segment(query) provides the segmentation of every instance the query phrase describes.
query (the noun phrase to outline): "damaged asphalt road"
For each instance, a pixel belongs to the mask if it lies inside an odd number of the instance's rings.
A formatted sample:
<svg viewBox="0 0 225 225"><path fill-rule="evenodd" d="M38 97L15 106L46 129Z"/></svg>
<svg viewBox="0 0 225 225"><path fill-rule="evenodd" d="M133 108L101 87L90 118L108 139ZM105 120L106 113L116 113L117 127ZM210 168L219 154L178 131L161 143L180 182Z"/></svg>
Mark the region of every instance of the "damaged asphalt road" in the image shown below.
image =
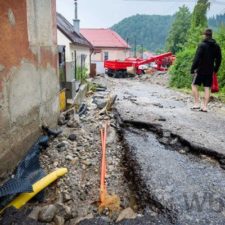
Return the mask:
<svg viewBox="0 0 225 225"><path fill-rule="evenodd" d="M225 224L225 160L224 137L225 130L224 107L222 103L214 101L210 103L210 113L195 112L190 110L192 98L188 95L182 94L161 86L153 84L147 80L143 81L134 79L120 80L97 77L95 81L107 87L107 91L101 90L85 98L86 112L79 117L73 108L60 115L59 124L62 131L55 139L50 140L49 145L40 156L40 163L47 173L62 167L67 167L70 172L46 189L44 203L29 203L15 215L13 211L8 211L0 222L9 225L11 216L22 218L25 223L32 220L34 224L87 225L152 225L186 225L199 224L219 225ZM106 122L110 124L107 136L107 174L106 178L107 190L109 194L116 194L120 199L120 211L111 211L106 207L101 213L98 208L101 146L99 130ZM113 111L107 110L102 113L102 107L107 106L110 99L113 95L118 97ZM19 218L16 224L20 224Z"/></svg>
<svg viewBox="0 0 225 225"><path fill-rule="evenodd" d="M186 141L195 149L202 152L223 158L225 154L225 140L224 136L225 132L225 106L221 106L217 107L212 103L209 104L209 108L213 108L207 113L197 111L193 111L190 109L192 105L192 97L179 93L158 85L151 85L153 84L134 81L122 80L117 83L114 88L114 93L117 93L119 100L117 103L116 107L122 121L134 121L139 123L152 124L156 124L163 131L168 131Z"/></svg>
<svg viewBox="0 0 225 225"><path fill-rule="evenodd" d="M140 204L145 208L149 208L162 214L173 224L225 224L225 173L224 169L225 155L225 132L224 105L213 102L209 104L209 113L204 113L191 110L192 102L192 98L187 95L179 93L164 87L134 80L117 80L107 79L107 85L111 87L114 94L117 94L119 99L116 105L124 143L126 148L126 159L129 163L130 174L136 187L136 190L140 198Z"/></svg>
<svg viewBox="0 0 225 225"><path fill-rule="evenodd" d="M201 158L188 154L178 152L159 143L155 135L145 130L129 129L124 131L124 137L125 141L129 147L127 158L130 163L130 168L134 169L134 177L142 204L151 207L152 204L158 208L162 212L175 224L225 224L225 171L219 166L217 162L209 159L207 157Z"/></svg>

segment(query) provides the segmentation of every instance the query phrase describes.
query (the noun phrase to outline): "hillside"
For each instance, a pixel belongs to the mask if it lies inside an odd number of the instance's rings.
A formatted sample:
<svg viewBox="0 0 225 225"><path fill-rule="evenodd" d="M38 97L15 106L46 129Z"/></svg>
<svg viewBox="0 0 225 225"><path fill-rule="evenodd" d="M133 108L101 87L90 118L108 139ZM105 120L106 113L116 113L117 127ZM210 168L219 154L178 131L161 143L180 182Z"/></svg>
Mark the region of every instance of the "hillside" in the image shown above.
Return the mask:
<svg viewBox="0 0 225 225"><path fill-rule="evenodd" d="M225 14L221 15L217 15L213 17L209 18L208 23L209 23L209 27L214 28L212 29L216 29L220 24L224 24L225 26Z"/></svg>
<svg viewBox="0 0 225 225"><path fill-rule="evenodd" d="M112 29L121 35L124 39L129 41L128 42L133 48L135 44L135 38L136 40L137 50L142 44L145 49L152 51L162 50L164 48L167 36L171 26L174 16L147 15L141 15L137 14L137 15L129 17L124 19L120 22L111 27ZM225 13L224 15L220 15L210 18L209 19L209 26L215 29L222 23L225 23Z"/></svg>
<svg viewBox="0 0 225 225"><path fill-rule="evenodd" d="M136 44L140 46L143 45L143 47L149 50L154 51L158 50L163 48L172 22L173 17L171 16L148 15L138 15L132 16L124 19L120 22L112 27L112 29L121 35L124 39L124 40L128 40L129 44L134 47L135 39L136 37Z"/></svg>

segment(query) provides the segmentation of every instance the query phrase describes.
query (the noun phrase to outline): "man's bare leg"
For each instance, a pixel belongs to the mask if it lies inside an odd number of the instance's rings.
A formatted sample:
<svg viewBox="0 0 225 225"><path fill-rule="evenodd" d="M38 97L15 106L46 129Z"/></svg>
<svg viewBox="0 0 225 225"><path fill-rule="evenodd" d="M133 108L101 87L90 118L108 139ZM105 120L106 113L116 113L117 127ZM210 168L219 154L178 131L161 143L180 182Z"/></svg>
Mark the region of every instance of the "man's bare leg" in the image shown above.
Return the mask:
<svg viewBox="0 0 225 225"><path fill-rule="evenodd" d="M208 87L203 88L205 89L204 101L202 110L207 111L207 106L209 101L210 95L210 88Z"/></svg>
<svg viewBox="0 0 225 225"><path fill-rule="evenodd" d="M194 99L194 104L193 108L198 108L199 106L199 96L198 87L197 86L192 84L192 92Z"/></svg>

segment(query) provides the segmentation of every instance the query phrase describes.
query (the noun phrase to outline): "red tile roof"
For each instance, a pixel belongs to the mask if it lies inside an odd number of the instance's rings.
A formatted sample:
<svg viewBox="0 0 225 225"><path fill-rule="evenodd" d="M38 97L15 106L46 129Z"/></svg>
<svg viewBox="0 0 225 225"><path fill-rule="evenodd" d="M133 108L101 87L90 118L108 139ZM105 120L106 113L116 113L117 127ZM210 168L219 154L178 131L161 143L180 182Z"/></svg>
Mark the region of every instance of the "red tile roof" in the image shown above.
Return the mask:
<svg viewBox="0 0 225 225"><path fill-rule="evenodd" d="M109 29L81 29L80 31L83 36L94 46L94 48L102 47L119 48L130 48L130 47L125 40L124 40L115 32Z"/></svg>

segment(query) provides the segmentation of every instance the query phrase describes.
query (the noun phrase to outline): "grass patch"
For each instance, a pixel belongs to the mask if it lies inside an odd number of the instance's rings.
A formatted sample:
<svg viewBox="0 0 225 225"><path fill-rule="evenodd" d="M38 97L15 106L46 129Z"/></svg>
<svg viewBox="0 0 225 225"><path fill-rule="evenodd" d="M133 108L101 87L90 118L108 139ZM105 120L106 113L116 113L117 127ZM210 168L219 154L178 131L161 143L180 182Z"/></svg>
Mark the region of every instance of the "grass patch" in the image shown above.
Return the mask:
<svg viewBox="0 0 225 225"><path fill-rule="evenodd" d="M214 99L218 101L220 101L224 103L225 103L225 93L223 92L219 92L217 93L211 93L211 97L212 95ZM172 88L172 90L180 92L185 94L192 95L192 90L188 88L182 88L170 87L171 90ZM199 94L202 96L204 96L204 90L202 86L199 91Z"/></svg>

